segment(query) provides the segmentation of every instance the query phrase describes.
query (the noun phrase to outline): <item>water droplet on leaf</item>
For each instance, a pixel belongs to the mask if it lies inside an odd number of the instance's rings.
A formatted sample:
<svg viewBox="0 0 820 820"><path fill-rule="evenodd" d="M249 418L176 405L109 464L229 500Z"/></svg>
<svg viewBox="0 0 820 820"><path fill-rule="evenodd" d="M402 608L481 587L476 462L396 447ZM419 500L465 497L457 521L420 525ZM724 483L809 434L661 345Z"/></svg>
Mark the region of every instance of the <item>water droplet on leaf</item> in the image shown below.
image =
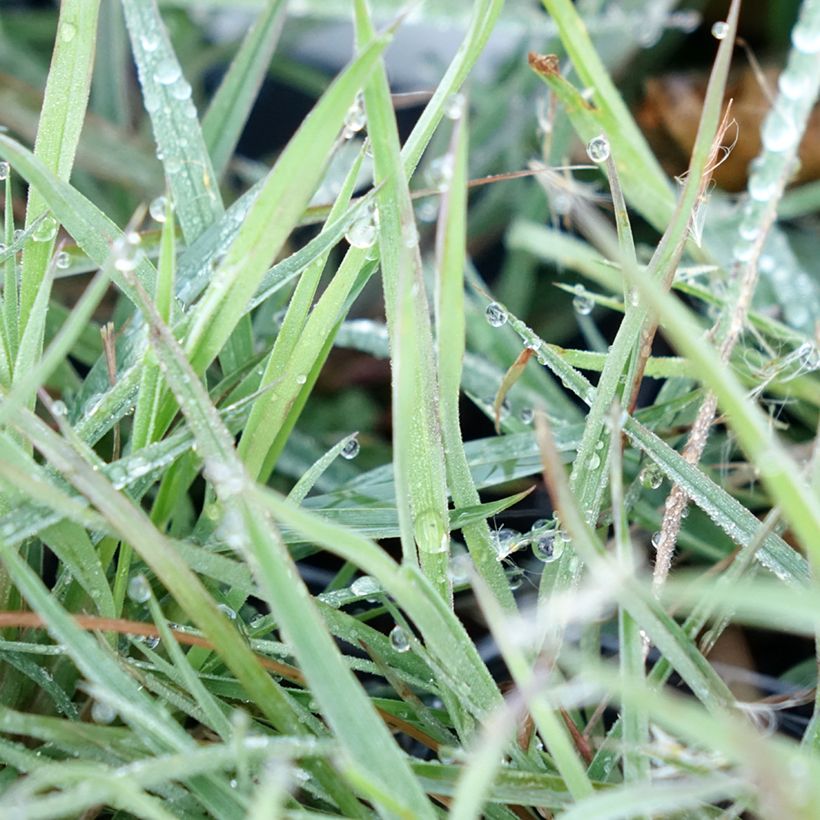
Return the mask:
<svg viewBox="0 0 820 820"><path fill-rule="evenodd" d="M654 464L649 464L642 468L639 474L639 481L642 486L647 489L658 489L662 483L663 477L662 471Z"/></svg>
<svg viewBox="0 0 820 820"><path fill-rule="evenodd" d="M167 198L163 195L161 195L152 200L149 206L149 215L157 222L164 223L166 219Z"/></svg>
<svg viewBox="0 0 820 820"><path fill-rule="evenodd" d="M445 117L451 120L457 120L462 117L465 109L466 101L465 96L461 93L456 92L450 95L445 101L443 107L443 113Z"/></svg>
<svg viewBox="0 0 820 820"><path fill-rule="evenodd" d="M356 437L349 439L340 452L340 455L347 460L353 460L359 453L360 449L360 445Z"/></svg>
<svg viewBox="0 0 820 820"><path fill-rule="evenodd" d="M350 245L355 248L364 249L372 247L375 243L377 238L377 228L373 220L368 217L362 217L351 223L344 237Z"/></svg>
<svg viewBox="0 0 820 820"><path fill-rule="evenodd" d="M389 640L391 645L394 650L401 653L408 652L411 648L409 639L403 628L399 625L395 625L389 634Z"/></svg>
<svg viewBox="0 0 820 820"><path fill-rule="evenodd" d="M48 214L41 218L32 232L31 237L36 242L47 242L53 240L57 233L58 227L58 221L52 216Z"/></svg>
<svg viewBox="0 0 820 820"><path fill-rule="evenodd" d="M723 21L716 21L711 28L711 33L714 38L720 41L725 39L729 31L729 26L727 22Z"/></svg>
<svg viewBox="0 0 820 820"><path fill-rule="evenodd" d="M492 327L499 327L505 324L508 319L508 315L506 311L502 306L495 302L491 302L487 307L485 311L485 315L488 322Z"/></svg>
<svg viewBox="0 0 820 820"><path fill-rule="evenodd" d="M127 594L129 599L136 603L145 603L151 598L151 587L145 575L141 574L137 574L130 578L127 587Z"/></svg>
<svg viewBox="0 0 820 820"><path fill-rule="evenodd" d="M610 157L610 145L607 139L602 135L598 135L588 142L587 149L587 154L592 161L599 164L605 162Z"/></svg>
<svg viewBox="0 0 820 820"><path fill-rule="evenodd" d="M161 85L170 85L176 82L181 76L181 70L179 65L175 59L167 58L160 61L157 66L154 75L154 80Z"/></svg>

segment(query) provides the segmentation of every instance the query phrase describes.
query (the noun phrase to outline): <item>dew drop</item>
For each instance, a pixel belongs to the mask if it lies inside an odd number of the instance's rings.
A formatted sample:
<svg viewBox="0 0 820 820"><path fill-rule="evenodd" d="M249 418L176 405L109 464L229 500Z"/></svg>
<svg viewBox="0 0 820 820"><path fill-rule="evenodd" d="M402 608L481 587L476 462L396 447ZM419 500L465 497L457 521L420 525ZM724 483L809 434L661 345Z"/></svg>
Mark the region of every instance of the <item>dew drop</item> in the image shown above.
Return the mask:
<svg viewBox="0 0 820 820"><path fill-rule="evenodd" d="M56 417L63 417L67 416L67 407L65 403L61 400L57 400L52 403L51 411L52 415Z"/></svg>
<svg viewBox="0 0 820 820"><path fill-rule="evenodd" d="M723 21L716 21L711 28L711 35L717 40L721 41L725 39L729 31L729 26L727 22Z"/></svg>
<svg viewBox="0 0 820 820"><path fill-rule="evenodd" d="M60 36L63 41L67 43L72 41L76 35L77 31L76 27L73 23L65 22L60 25Z"/></svg>
<svg viewBox="0 0 820 820"><path fill-rule="evenodd" d="M532 423L534 418L534 412L533 408L529 407L523 407L521 410L519 415L520 419L523 423L528 425Z"/></svg>
<svg viewBox="0 0 820 820"><path fill-rule="evenodd" d="M116 710L108 704L103 702L95 701L92 706L90 712L91 717L94 722L100 724L110 724L116 719L117 715Z"/></svg>
<svg viewBox="0 0 820 820"><path fill-rule="evenodd" d="M600 465L601 461L600 457L597 453L593 453L590 457L588 463L588 467L593 470L597 469Z"/></svg>
<svg viewBox="0 0 820 820"><path fill-rule="evenodd" d="M297 384L301 385L305 384L307 380L307 376L304 374L300 374L298 375L297 375L295 380Z"/></svg>
<svg viewBox="0 0 820 820"><path fill-rule="evenodd" d="M488 322L492 327L499 327L505 324L508 319L508 315L506 311L502 306L495 302L491 302L487 307L485 311L485 315Z"/></svg>
<svg viewBox="0 0 820 820"><path fill-rule="evenodd" d="M409 651L411 647L408 637L404 630L400 625L395 625L389 634L389 640L391 645L394 650L400 653L404 653Z"/></svg>
<svg viewBox="0 0 820 820"><path fill-rule="evenodd" d="M649 464L642 468L639 474L639 481L642 487L649 489L658 489L662 483L663 477L662 471L654 464Z"/></svg>
<svg viewBox="0 0 820 820"><path fill-rule="evenodd" d="M451 155L444 155L433 159L427 169L426 176L430 186L438 191L442 191L446 190L452 178L453 172L453 164Z"/></svg>
<svg viewBox="0 0 820 820"><path fill-rule="evenodd" d="M524 572L522 569L515 567L507 576L508 586L511 591L516 591L522 587L524 580Z"/></svg>
<svg viewBox="0 0 820 820"><path fill-rule="evenodd" d="M173 85L170 92L172 97L178 100L183 101L190 99L192 94L192 89L190 84L183 79Z"/></svg>
<svg viewBox="0 0 820 820"><path fill-rule="evenodd" d="M161 85L171 85L177 81L181 76L181 70L179 65L175 59L167 58L160 61L157 66L154 75L154 80Z"/></svg>
<svg viewBox="0 0 820 820"><path fill-rule="evenodd" d="M58 222L52 215L45 215L37 224L31 235L34 242L47 242L53 240L57 233L58 227Z"/></svg>
<svg viewBox="0 0 820 820"><path fill-rule="evenodd" d="M362 217L352 222L345 235L347 242L353 247L361 249L366 249L371 247L376 243L377 235L377 228L372 218L366 217Z"/></svg>
<svg viewBox="0 0 820 820"><path fill-rule="evenodd" d="M407 225L403 226L402 234L404 246L410 249L414 248L418 245L419 239L418 231L414 222L412 222Z"/></svg>
<svg viewBox="0 0 820 820"><path fill-rule="evenodd" d="M359 93L348 110L344 122L344 138L349 139L359 132L363 130L366 124L366 115L363 95Z"/></svg>
<svg viewBox="0 0 820 820"><path fill-rule="evenodd" d="M217 608L224 616L230 620L236 620L237 616L237 612L226 604L222 603L217 604Z"/></svg>
<svg viewBox="0 0 820 820"><path fill-rule="evenodd" d="M129 599L136 603L145 603L151 598L151 587L145 575L141 574L137 574L130 578L127 587L127 594Z"/></svg>
<svg viewBox="0 0 820 820"><path fill-rule="evenodd" d="M69 254L65 251L61 251L56 255L55 260L55 264L57 268L61 270L65 270L70 267L71 261Z"/></svg>
<svg viewBox="0 0 820 820"><path fill-rule="evenodd" d="M797 24L792 31L791 38L793 46L796 50L806 54L813 54L820 50L820 28L806 22Z"/></svg>
<svg viewBox="0 0 820 820"><path fill-rule="evenodd" d="M587 154L592 161L599 164L606 162L610 155L610 144L604 135L598 135L588 142L587 149Z"/></svg>
<svg viewBox="0 0 820 820"><path fill-rule="evenodd" d="M658 531L652 534L651 539L651 543L652 547L656 550L658 549L661 543L662 539L662 533Z"/></svg>
<svg viewBox="0 0 820 820"><path fill-rule="evenodd" d="M147 52L153 52L158 48L160 40L159 35L155 32L141 35L140 40L143 49Z"/></svg>
<svg viewBox="0 0 820 820"><path fill-rule="evenodd" d="M349 460L356 458L360 451L360 445L356 437L349 439L340 452L340 454L344 459Z"/></svg>
<svg viewBox="0 0 820 820"><path fill-rule="evenodd" d="M558 559L563 551L564 543L563 539L559 539L555 531L549 531L534 538L531 543L532 551L535 558L544 563L551 563Z"/></svg>
<svg viewBox="0 0 820 820"><path fill-rule="evenodd" d="M582 316L586 316L590 314L594 307L594 300L590 298L584 290L580 288L576 293L572 301L573 308L576 313Z"/></svg>
<svg viewBox="0 0 820 820"><path fill-rule="evenodd" d="M149 215L157 222L164 223L166 219L167 198L163 195L161 195L152 200L149 206Z"/></svg>
<svg viewBox="0 0 820 820"><path fill-rule="evenodd" d="M800 134L791 119L781 110L774 108L768 115L761 131L761 139L764 147L770 152L780 152L788 150L794 146L798 140Z"/></svg>
<svg viewBox="0 0 820 820"><path fill-rule="evenodd" d="M9 162L5 161L0 161L0 181L6 180L9 176L10 172L10 166Z"/></svg>
<svg viewBox="0 0 820 820"><path fill-rule="evenodd" d="M371 576L367 575L362 575L354 580L350 587L351 592L357 596L370 596L382 592L381 587L377 580Z"/></svg>
<svg viewBox="0 0 820 820"><path fill-rule="evenodd" d="M462 117L465 109L466 101L465 96L461 93L456 92L450 95L445 101L443 107L443 113L445 117L451 120L457 120Z"/></svg>
<svg viewBox="0 0 820 820"><path fill-rule="evenodd" d="M787 69L781 73L778 79L778 87L781 93L787 98L791 100L798 99L804 95L808 91L810 79L808 75L800 72Z"/></svg>

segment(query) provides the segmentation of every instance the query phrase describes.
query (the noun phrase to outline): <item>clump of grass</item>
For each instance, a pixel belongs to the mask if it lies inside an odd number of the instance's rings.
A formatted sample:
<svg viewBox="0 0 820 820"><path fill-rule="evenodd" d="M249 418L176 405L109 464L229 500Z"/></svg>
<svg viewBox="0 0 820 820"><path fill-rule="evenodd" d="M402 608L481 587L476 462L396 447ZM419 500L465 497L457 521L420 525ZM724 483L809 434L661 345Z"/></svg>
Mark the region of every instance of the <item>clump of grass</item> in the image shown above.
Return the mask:
<svg viewBox="0 0 820 820"><path fill-rule="evenodd" d="M818 418L817 286L790 247L777 213L820 82L820 2L805 0L739 218L720 216L728 200L709 185L732 122L723 99L734 49L739 1L722 24L688 174L668 180L632 118L588 32L617 30L637 45L650 45L620 7L544 0L544 15L494 0L476 0L464 21L463 41L402 143L384 57L404 16L379 29L365 0L352 4L355 57L329 82L297 70L280 49L287 4L270 1L235 51L213 97L202 96L202 78L226 53L194 54L205 36L183 10L161 14L154 0L117 4L66 0L61 5L35 133L30 130L31 97L8 90L10 133L0 134L5 206L0 352L0 780L4 808L23 816L302 816L617 817L660 815L809 817L818 797L818 707L799 740L773 732L777 711L814 699L816 676L811 658L778 681L777 698L746 701L708 654L728 627L763 626L816 639L820 463L812 451ZM317 91L315 105L270 166L235 156L236 147L270 68ZM541 51L497 73L495 94L474 70L498 21L537 29ZM347 386L336 396L325 387L344 348L391 364L388 406ZM584 348L569 347L565 305L544 315L538 264L544 262L573 298ZM500 182L468 197L472 177L524 169L532 159L537 96L546 94L548 116L533 179ZM504 239L503 270L488 283L472 263L477 234ZM793 234L812 226L813 187L790 195ZM499 148L498 109L522 93L528 106ZM790 266L806 285L807 320L774 273ZM475 438L462 411L468 400L495 425L496 434ZM7 23L20 42L40 37L37 18L20 14ZM378 280L383 320L356 316ZM579 139L592 163L559 177ZM17 65L18 84L34 81L42 67L32 58ZM389 409L388 441L380 441L375 416ZM639 389L649 380L663 380L648 404ZM533 525L523 533L504 524L517 514ZM682 28L680 12L652 23ZM655 355L660 332L675 355ZM689 694L666 685L673 673Z"/></svg>

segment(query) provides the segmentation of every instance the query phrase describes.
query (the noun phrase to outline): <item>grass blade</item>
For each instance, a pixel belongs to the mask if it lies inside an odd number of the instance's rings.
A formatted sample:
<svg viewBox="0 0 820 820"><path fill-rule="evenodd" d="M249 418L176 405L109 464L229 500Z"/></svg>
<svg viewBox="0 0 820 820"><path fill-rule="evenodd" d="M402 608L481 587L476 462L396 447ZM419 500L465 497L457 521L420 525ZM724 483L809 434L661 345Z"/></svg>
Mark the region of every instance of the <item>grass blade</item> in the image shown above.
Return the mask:
<svg viewBox="0 0 820 820"><path fill-rule="evenodd" d="M246 35L211 101L202 121L202 132L217 180L223 176L244 128L255 99L265 77L285 19L285 0L268 0Z"/></svg>

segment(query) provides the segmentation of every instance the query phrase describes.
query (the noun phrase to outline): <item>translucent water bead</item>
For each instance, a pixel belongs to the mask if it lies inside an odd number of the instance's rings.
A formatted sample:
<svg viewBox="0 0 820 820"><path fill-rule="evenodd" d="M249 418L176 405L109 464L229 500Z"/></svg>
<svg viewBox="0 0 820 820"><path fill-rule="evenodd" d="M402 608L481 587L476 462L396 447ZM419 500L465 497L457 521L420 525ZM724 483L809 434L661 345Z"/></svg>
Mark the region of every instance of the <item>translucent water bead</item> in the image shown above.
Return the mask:
<svg viewBox="0 0 820 820"><path fill-rule="evenodd" d="M170 85L176 82L181 76L181 70L179 65L175 59L167 58L159 62L154 73L154 80L161 85Z"/></svg>
<svg viewBox="0 0 820 820"><path fill-rule="evenodd" d="M10 171L10 164L6 161L0 161L0 181L5 180L9 177Z"/></svg>
<svg viewBox="0 0 820 820"><path fill-rule="evenodd" d="M58 230L59 224L53 216L49 215L45 215L40 220L32 232L31 236L34 242L48 242L54 239Z"/></svg>
<svg viewBox="0 0 820 820"><path fill-rule="evenodd" d="M403 653L408 652L411 648L409 639L405 631L400 625L395 625L389 634L389 641L393 649L398 652Z"/></svg>
<svg viewBox="0 0 820 820"><path fill-rule="evenodd" d="M594 307L594 302L583 288L576 289L576 293L572 301L573 308L577 314L584 316L589 315L592 311Z"/></svg>
<svg viewBox="0 0 820 820"><path fill-rule="evenodd" d="M57 268L61 270L65 270L70 267L71 261L69 254L65 251L61 251L56 255L55 260L55 264Z"/></svg>
<svg viewBox="0 0 820 820"><path fill-rule="evenodd" d="M345 459L350 460L355 459L360 450L360 444L356 438L351 438L344 446L339 454Z"/></svg>
<svg viewBox="0 0 820 820"><path fill-rule="evenodd" d="M662 471L654 464L650 464L642 468L639 474L639 481L642 486L647 489L658 489L662 483L663 475Z"/></svg>
<svg viewBox="0 0 820 820"><path fill-rule="evenodd" d="M599 164L606 162L610 155L611 150L608 140L602 135L598 135L588 142L587 149L587 154L592 161Z"/></svg>
<svg viewBox="0 0 820 820"><path fill-rule="evenodd" d="M495 302L491 302L487 307L485 311L485 315L488 322L492 327L500 327L506 323L508 319L508 315L502 306Z"/></svg>
<svg viewBox="0 0 820 820"><path fill-rule="evenodd" d="M766 118L761 133L762 144L768 151L777 152L786 151L794 147L801 135L792 118L781 107L773 108Z"/></svg>
<svg viewBox="0 0 820 820"><path fill-rule="evenodd" d="M101 701L95 701L91 708L90 715L93 721L98 724L110 724L116 719L117 714L113 707Z"/></svg>
<svg viewBox="0 0 820 820"><path fill-rule="evenodd" d="M460 93L455 93L447 97L443 105L443 113L445 117L451 120L459 120L463 115L466 104L466 100L464 95Z"/></svg>
<svg viewBox="0 0 820 820"><path fill-rule="evenodd" d="M344 122L344 129L343 134L346 139L350 139L356 134L363 130L366 124L366 115L363 94L357 94L356 98L348 110Z"/></svg>
<svg viewBox="0 0 820 820"><path fill-rule="evenodd" d="M792 44L797 51L806 54L813 54L820 51L820 27L811 24L807 22L800 22L793 28L791 36Z"/></svg>
<svg viewBox="0 0 820 820"><path fill-rule="evenodd" d="M356 596L372 596L382 592L381 587L378 581L370 575L363 575L354 580L350 587L351 592ZM367 600L375 600L374 598L368 597Z"/></svg>
<svg viewBox="0 0 820 820"><path fill-rule="evenodd" d="M149 213L152 219L159 223L164 223L166 219L167 198L163 195L161 195L152 200L149 206Z"/></svg>
<svg viewBox="0 0 820 820"><path fill-rule="evenodd" d="M720 41L725 39L729 31L729 26L727 22L723 21L719 21L714 23L711 29L711 33L714 38Z"/></svg>
<svg viewBox="0 0 820 820"><path fill-rule="evenodd" d="M371 247L375 244L378 232L377 227L373 219L369 217L363 217L354 221L349 227L345 235L347 242L353 247L361 249L366 249Z"/></svg>
<svg viewBox="0 0 820 820"><path fill-rule="evenodd" d="M136 603L145 603L151 598L151 586L144 574L138 574L130 577L127 587L127 595L130 600Z"/></svg>

